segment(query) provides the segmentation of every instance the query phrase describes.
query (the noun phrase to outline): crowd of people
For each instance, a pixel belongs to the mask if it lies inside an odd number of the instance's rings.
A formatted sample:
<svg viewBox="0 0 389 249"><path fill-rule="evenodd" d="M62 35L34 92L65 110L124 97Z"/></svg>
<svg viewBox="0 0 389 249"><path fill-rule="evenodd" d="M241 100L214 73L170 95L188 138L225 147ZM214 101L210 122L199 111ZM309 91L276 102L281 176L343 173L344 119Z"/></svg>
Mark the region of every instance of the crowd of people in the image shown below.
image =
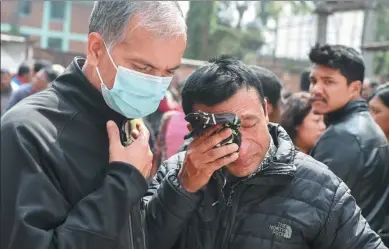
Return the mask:
<svg viewBox="0 0 389 249"><path fill-rule="evenodd" d="M185 19L176 1L97 1L91 14L86 58L76 57L67 68L38 59L32 66L23 62L15 76L1 68L1 200L0 207L1 249L56 248L203 249L296 248L383 249L389 247L389 83L372 83L365 78L365 65L362 55L354 49L341 45L315 44L307 56L313 65L301 74L302 92L290 93L271 69L246 64L234 57L222 56L212 59L180 83L173 75L179 66L187 43ZM202 112L210 114L216 124L199 133L193 133L193 124L185 117ZM236 128L221 129L214 116L225 114L237 116ZM233 135L240 138L222 144Z"/></svg>
<svg viewBox="0 0 389 249"><path fill-rule="evenodd" d="M31 67L28 63L22 63L19 67L17 73L13 76L7 68L1 68L1 115L23 99L33 94L43 90L49 87L50 83L56 79L59 75L63 73L64 69L62 65L56 64L52 64L45 60L36 60Z"/></svg>

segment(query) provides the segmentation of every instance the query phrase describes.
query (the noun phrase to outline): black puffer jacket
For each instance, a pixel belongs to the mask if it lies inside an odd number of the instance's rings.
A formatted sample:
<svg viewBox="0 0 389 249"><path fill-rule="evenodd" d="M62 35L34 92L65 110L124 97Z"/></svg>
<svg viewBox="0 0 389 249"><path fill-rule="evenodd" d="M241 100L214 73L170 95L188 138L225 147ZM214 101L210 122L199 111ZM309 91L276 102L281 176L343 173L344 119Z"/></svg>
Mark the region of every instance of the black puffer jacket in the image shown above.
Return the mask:
<svg viewBox="0 0 389 249"><path fill-rule="evenodd" d="M351 190L351 193L362 210L362 214L369 223L372 229L381 233L386 218L389 214L389 145L384 134L372 118L369 112L367 103L363 100L358 100L349 103L343 108L328 115L327 119L329 126L327 130L322 136L312 151L311 154L315 159L325 164L339 177L344 181Z"/></svg>
<svg viewBox="0 0 389 249"><path fill-rule="evenodd" d="M275 156L253 177L229 189L229 191L222 190L224 179L220 172L216 172L209 183L202 191L192 194L187 192L179 185L176 175L183 162L185 152L176 155L167 161L160 170L148 194L150 200L147 207L147 221L150 249L252 249L256 248L277 249L301 249L310 248L321 249L336 248L340 249L385 248L377 234L367 224L346 185L323 165L307 155L295 151L294 146L285 131L279 126L269 126L270 132L277 148Z"/></svg>

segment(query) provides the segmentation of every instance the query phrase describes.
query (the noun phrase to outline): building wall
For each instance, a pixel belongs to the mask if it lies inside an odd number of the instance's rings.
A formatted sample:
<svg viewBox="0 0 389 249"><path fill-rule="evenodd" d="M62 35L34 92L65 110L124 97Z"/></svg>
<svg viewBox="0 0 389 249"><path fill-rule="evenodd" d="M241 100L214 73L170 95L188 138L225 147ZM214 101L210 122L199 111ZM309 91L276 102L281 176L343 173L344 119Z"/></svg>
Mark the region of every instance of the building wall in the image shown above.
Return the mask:
<svg viewBox="0 0 389 249"><path fill-rule="evenodd" d="M72 33L83 34L87 34L88 30L89 17L93 7L93 5L78 4L74 2L72 5L71 31Z"/></svg>
<svg viewBox="0 0 389 249"><path fill-rule="evenodd" d="M87 43L85 42L79 41L75 41L71 40L70 42L69 40L69 52L74 52L79 53L86 54L87 47Z"/></svg>
<svg viewBox="0 0 389 249"><path fill-rule="evenodd" d="M11 23L12 18L14 14L15 10L17 6L16 2L12 1L2 1L0 2L1 6L0 10L1 16L1 23Z"/></svg>
<svg viewBox="0 0 389 249"><path fill-rule="evenodd" d="M1 32L5 33L10 32L13 24L16 24L19 28L21 34L34 37L36 40L35 46L45 49L52 49L51 44L53 44L53 40L62 41L58 50L64 52L72 52L81 53L85 52L85 46L87 39L88 25L89 17L93 7L93 1L64 1L64 18L61 20L51 18L52 1L29 1L31 5L31 12L27 15L21 14L18 10L18 1L1 1Z"/></svg>
<svg viewBox="0 0 389 249"><path fill-rule="evenodd" d="M1 68L5 68L12 72L17 72L17 70L20 64L26 60L27 52L27 44L23 42L11 42L1 41Z"/></svg>

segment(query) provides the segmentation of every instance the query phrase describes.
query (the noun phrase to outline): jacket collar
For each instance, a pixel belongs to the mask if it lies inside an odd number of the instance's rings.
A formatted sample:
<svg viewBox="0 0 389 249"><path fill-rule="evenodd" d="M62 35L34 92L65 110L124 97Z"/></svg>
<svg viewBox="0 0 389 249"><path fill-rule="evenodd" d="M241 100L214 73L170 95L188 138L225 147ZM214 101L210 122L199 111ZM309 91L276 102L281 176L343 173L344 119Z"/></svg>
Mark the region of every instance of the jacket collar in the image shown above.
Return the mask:
<svg viewBox="0 0 389 249"><path fill-rule="evenodd" d="M327 114L326 117L326 121L329 125L338 122L342 119L360 112L368 111L369 109L367 102L365 100L359 99L360 100L355 100L348 103L343 107L333 112Z"/></svg>
<svg viewBox="0 0 389 249"><path fill-rule="evenodd" d="M254 177L249 181L247 181L248 184L263 185L283 185L288 183L292 180L294 176L296 171L296 167L294 163L296 152L295 147L291 139L287 133L280 125L276 124L269 124L268 126L269 132L274 142L275 148L274 152L262 166L258 173L257 172L258 177Z"/></svg>
<svg viewBox="0 0 389 249"><path fill-rule="evenodd" d="M72 104L93 122L100 126L101 125L105 125L108 120L112 120L116 122L119 127L123 127L123 124L126 119L124 116L114 111L108 107L103 98L101 92L94 87L83 73L82 68L86 60L80 57L76 57L61 76L53 83L53 87L68 101Z"/></svg>

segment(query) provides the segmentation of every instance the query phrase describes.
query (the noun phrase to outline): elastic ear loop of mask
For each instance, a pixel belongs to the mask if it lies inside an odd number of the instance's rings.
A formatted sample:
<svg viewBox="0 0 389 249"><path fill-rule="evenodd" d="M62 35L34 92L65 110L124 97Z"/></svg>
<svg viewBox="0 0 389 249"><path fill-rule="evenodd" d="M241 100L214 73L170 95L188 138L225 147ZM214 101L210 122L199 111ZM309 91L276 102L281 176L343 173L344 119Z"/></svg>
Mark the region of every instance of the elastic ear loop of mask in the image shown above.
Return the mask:
<svg viewBox="0 0 389 249"><path fill-rule="evenodd" d="M112 57L104 40L103 39L104 46L107 52L108 56L109 57L111 62L115 68L117 71L118 69L118 68L116 64L114 62ZM98 67L96 67L96 70L99 78L101 82L101 84L103 84L107 89L107 87L104 82L99 71Z"/></svg>
<svg viewBox="0 0 389 249"><path fill-rule="evenodd" d="M110 59L116 70L118 70L118 67L117 66L113 60L113 58L112 58L107 46L104 40L103 41L104 45L108 55Z"/></svg>

